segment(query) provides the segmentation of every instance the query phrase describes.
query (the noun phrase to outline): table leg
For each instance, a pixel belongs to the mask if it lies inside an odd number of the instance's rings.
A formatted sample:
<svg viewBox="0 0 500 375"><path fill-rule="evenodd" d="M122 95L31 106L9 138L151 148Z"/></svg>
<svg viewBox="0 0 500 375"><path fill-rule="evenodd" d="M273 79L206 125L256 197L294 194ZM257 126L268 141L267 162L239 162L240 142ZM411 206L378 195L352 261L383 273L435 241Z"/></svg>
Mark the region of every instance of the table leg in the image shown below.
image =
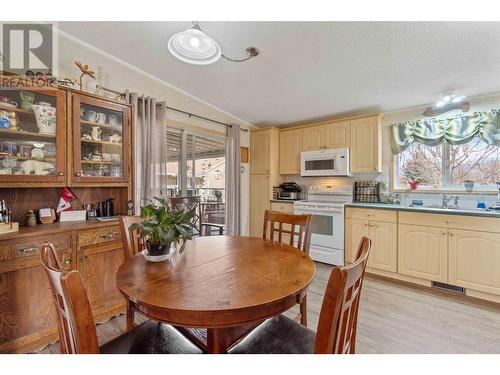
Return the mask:
<svg viewBox="0 0 500 375"><path fill-rule="evenodd" d="M131 304L130 300L127 300L126 322L126 331L127 331L131 330L134 326L135 325L134 321L135 315L135 310L132 303Z"/></svg>
<svg viewBox="0 0 500 375"><path fill-rule="evenodd" d="M227 349L226 334L226 328L208 328L207 331L207 350L209 354L222 354L226 353Z"/></svg>

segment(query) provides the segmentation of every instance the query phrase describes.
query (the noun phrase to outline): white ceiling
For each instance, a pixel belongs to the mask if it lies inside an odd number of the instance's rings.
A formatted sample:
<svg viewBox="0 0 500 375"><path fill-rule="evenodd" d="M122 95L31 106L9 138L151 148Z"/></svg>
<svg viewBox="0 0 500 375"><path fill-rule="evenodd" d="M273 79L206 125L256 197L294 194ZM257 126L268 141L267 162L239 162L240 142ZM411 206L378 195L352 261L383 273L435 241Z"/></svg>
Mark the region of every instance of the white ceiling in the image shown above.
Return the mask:
<svg viewBox="0 0 500 375"><path fill-rule="evenodd" d="M191 27L191 22L59 22L60 28L70 34L97 47L234 115L253 124L282 126L317 119L377 111L390 111L427 104L437 100L442 93L450 90L462 95L472 96L500 91L500 23L402 22L200 22L201 28L220 43L223 53L229 56L244 57L246 47L255 46L262 52L258 57L244 63L233 63L223 60L208 66L195 66L182 63L169 54L166 45L171 34Z"/></svg>

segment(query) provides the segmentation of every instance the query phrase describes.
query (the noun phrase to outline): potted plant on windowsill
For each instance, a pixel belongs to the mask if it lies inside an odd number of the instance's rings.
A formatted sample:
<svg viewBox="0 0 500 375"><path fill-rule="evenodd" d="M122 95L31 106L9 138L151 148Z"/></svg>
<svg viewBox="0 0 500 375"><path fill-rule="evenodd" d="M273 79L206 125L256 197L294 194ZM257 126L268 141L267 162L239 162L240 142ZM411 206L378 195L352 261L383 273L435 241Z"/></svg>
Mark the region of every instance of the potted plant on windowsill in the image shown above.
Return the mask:
<svg viewBox="0 0 500 375"><path fill-rule="evenodd" d="M409 170L406 170L404 174L404 176L407 180L411 190L416 190L421 181L421 180L417 173Z"/></svg>
<svg viewBox="0 0 500 375"><path fill-rule="evenodd" d="M172 257L176 251L172 244L182 242L179 252L183 251L187 240L192 238L194 225L192 220L195 215L195 209L189 210L172 210L165 199L156 197L145 206L141 207L141 216L144 220L139 223L135 223L130 226L129 230L133 231L139 229L140 238L146 239L146 251L145 258L150 261L154 262L158 262L166 260Z"/></svg>

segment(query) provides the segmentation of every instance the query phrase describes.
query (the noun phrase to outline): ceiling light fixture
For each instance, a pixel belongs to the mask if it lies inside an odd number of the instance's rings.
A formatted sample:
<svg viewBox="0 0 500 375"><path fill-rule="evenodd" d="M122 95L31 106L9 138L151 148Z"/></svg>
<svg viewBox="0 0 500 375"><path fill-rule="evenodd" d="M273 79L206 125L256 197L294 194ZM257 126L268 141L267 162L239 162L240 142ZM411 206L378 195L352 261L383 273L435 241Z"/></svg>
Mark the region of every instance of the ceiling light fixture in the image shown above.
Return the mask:
<svg viewBox="0 0 500 375"><path fill-rule="evenodd" d="M230 58L221 53L221 49L217 42L212 38L202 31L197 22L193 20L193 27L185 31L174 34L169 40L167 46L171 54L178 59L186 63L197 65L208 65L216 62L222 57L231 62L244 62L258 55L260 51L254 47L250 47L246 49L247 57L240 59Z"/></svg>
<svg viewBox="0 0 500 375"><path fill-rule="evenodd" d="M467 112L470 108L470 103L463 101L467 96L459 96L452 93L448 93L443 95L441 99L432 106L427 107L423 114L425 116L430 117L437 116L446 112L453 110L459 109L463 112Z"/></svg>

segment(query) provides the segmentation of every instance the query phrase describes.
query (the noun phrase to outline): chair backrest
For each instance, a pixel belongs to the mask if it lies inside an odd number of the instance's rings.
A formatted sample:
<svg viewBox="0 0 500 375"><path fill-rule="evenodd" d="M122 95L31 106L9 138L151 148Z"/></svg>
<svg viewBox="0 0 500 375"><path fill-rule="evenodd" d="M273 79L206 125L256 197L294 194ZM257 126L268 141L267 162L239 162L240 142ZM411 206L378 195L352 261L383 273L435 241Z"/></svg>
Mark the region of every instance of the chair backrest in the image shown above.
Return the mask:
<svg viewBox="0 0 500 375"><path fill-rule="evenodd" d="M122 237L123 246L124 252L124 259L126 260L145 249L145 240L140 238L139 233L139 229L132 231L129 229L132 224L141 222L143 219L139 216L120 216L120 226Z"/></svg>
<svg viewBox="0 0 500 375"><path fill-rule="evenodd" d="M355 351L355 347L360 296L367 260L371 247L371 240L364 236L360 242L358 250L358 257L354 263L343 268L338 267L334 267L331 273L326 289L319 318L315 344L315 353L332 354L353 354Z"/></svg>
<svg viewBox="0 0 500 375"><path fill-rule="evenodd" d="M309 250L312 231L312 215L307 214L297 215L266 210L264 215L263 234L263 238L266 239L275 240L276 233L278 236L278 242L284 242L283 234L289 235L289 239L287 243L300 249L309 254Z"/></svg>
<svg viewBox="0 0 500 375"><path fill-rule="evenodd" d="M170 197L171 208L175 210L185 210L189 211L190 210L195 209L195 215L193 218L193 223L201 237L202 233L201 206L201 200L199 196L193 196L191 197Z"/></svg>
<svg viewBox="0 0 500 375"><path fill-rule="evenodd" d="M61 353L68 354L95 354L99 353L99 348L96 331L91 309L83 282L78 271L72 271L68 273L62 272L57 264L59 263L56 252L52 244L42 245L41 258L42 264L48 276L54 299L58 321L59 334L61 342Z"/></svg>

